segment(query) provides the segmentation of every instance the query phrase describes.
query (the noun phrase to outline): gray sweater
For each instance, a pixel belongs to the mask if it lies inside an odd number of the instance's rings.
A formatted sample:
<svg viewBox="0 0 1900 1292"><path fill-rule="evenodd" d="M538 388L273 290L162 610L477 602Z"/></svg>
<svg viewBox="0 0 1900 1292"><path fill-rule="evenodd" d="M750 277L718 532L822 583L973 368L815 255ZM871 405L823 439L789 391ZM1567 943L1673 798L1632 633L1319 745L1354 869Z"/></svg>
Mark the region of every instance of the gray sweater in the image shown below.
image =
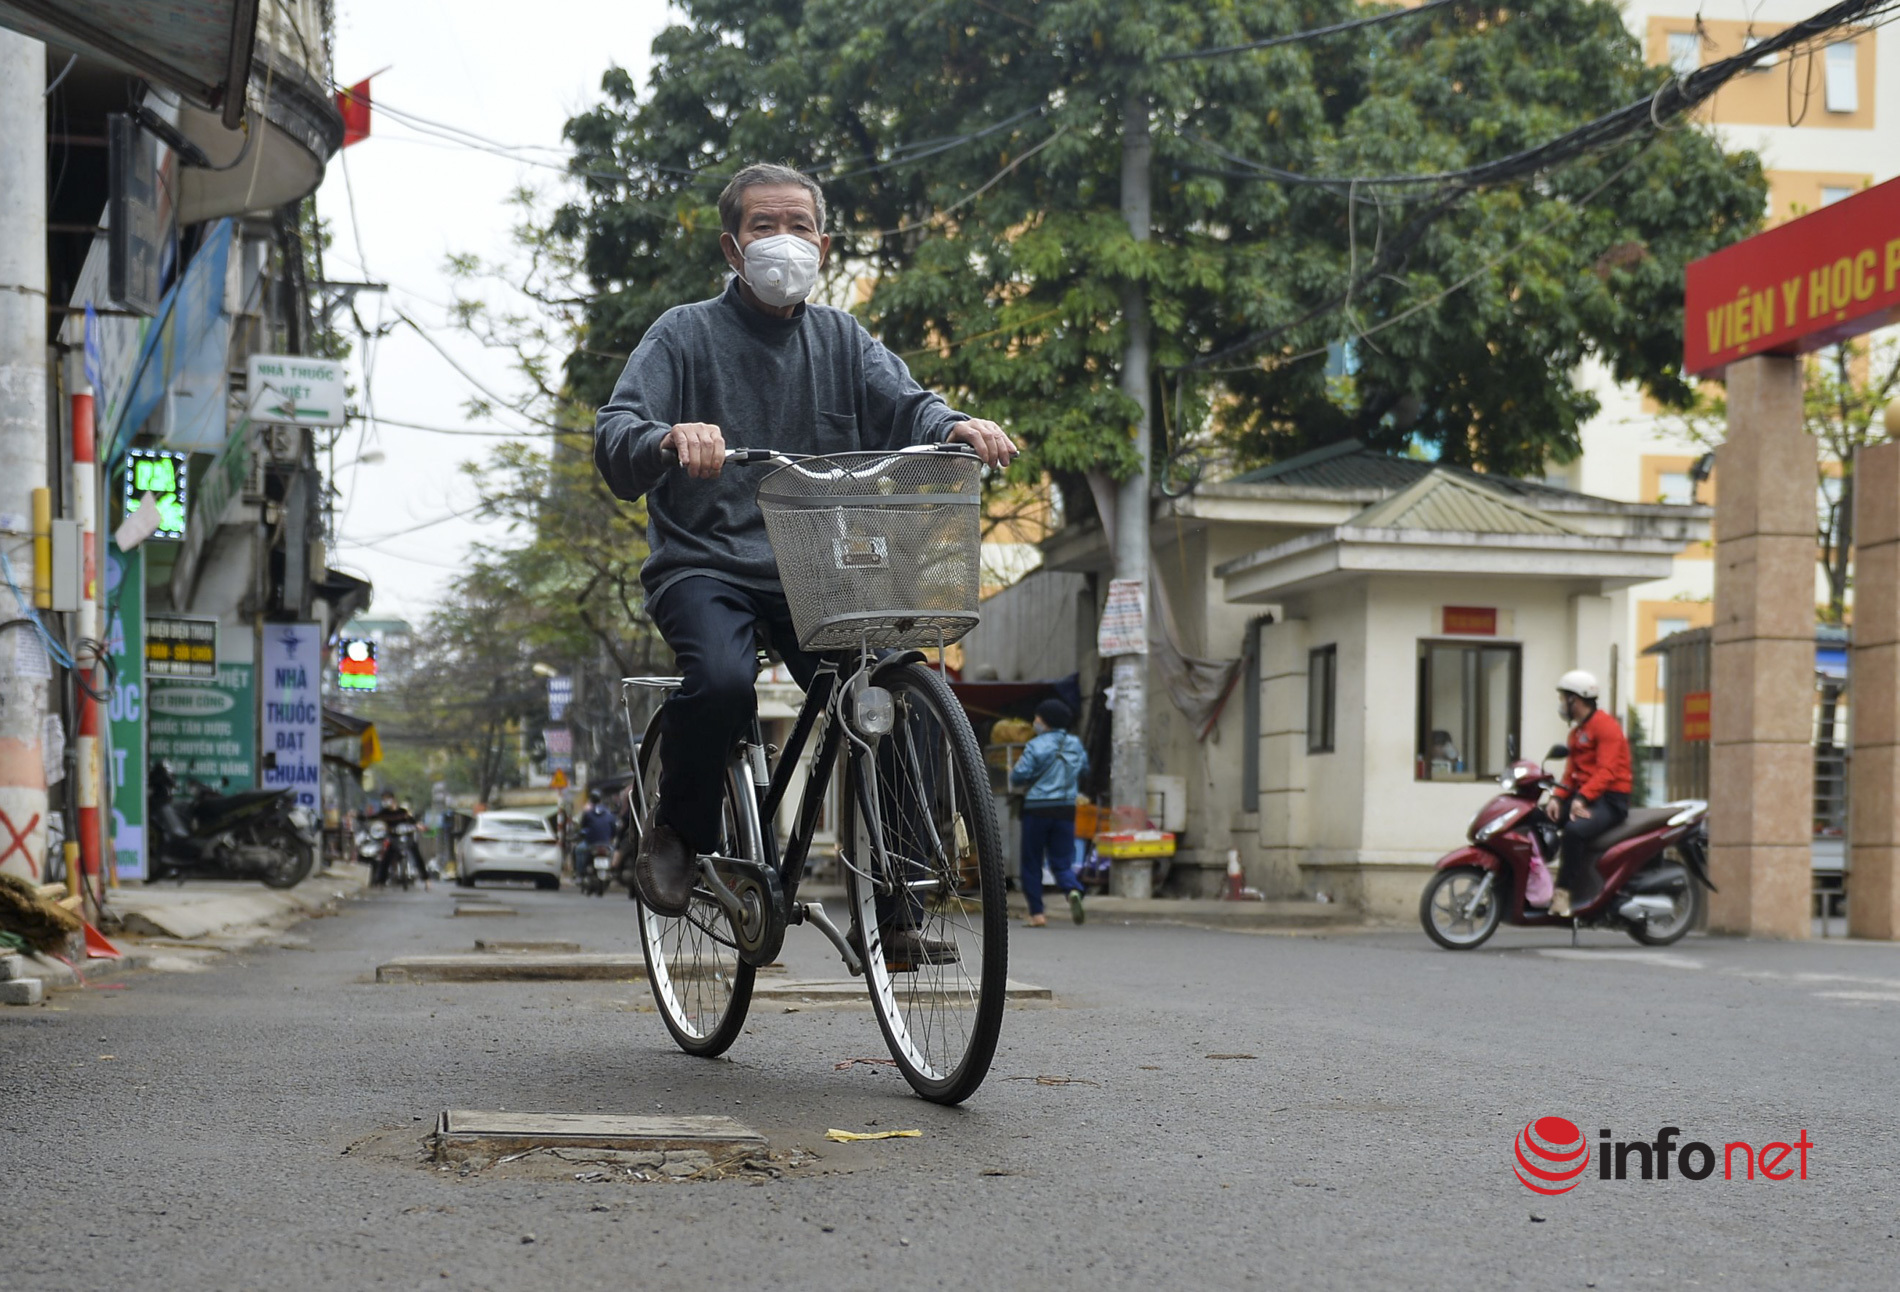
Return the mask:
<svg viewBox="0 0 1900 1292"><path fill-rule="evenodd" d="M629 501L647 495L650 554L640 573L649 603L687 574L707 574L742 587L777 590L779 577L754 494L770 467L729 467L717 480L697 480L663 462L658 445L674 424L696 422L717 425L730 448L770 448L792 453L876 451L944 440L952 427L967 418L913 380L905 364L844 311L822 305L801 305L789 320L767 315L744 302L734 279L720 297L671 309L653 324L629 359L610 401L599 410L595 435L595 463L616 497Z"/></svg>

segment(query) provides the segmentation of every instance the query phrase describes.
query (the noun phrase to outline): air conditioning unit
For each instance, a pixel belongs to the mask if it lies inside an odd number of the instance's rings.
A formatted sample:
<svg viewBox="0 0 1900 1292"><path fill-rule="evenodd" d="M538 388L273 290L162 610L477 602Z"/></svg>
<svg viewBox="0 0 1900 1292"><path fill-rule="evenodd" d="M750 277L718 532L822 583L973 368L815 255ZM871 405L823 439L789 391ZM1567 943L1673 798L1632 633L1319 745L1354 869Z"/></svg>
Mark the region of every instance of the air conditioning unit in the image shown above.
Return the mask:
<svg viewBox="0 0 1900 1292"><path fill-rule="evenodd" d="M269 457L273 462L284 465L296 465L301 459L301 428L293 425L272 424L261 428Z"/></svg>

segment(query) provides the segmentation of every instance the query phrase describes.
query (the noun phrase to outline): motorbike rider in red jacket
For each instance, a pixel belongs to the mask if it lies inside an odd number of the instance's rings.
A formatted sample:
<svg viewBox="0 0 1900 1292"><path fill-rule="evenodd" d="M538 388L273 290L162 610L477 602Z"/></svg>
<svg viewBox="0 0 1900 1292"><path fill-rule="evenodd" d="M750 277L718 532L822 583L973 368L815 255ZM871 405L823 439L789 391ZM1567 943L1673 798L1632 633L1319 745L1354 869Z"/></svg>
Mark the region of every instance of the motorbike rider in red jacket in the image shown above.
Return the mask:
<svg viewBox="0 0 1900 1292"><path fill-rule="evenodd" d="M1566 773L1546 807L1552 820L1562 823L1562 862L1549 911L1557 917L1569 916L1573 905L1584 906L1595 897L1599 882L1586 861L1590 843L1626 820L1633 786L1631 755L1627 739L1617 719L1597 707L1600 690L1596 677L1585 670L1571 670L1558 680L1559 712L1570 725Z"/></svg>

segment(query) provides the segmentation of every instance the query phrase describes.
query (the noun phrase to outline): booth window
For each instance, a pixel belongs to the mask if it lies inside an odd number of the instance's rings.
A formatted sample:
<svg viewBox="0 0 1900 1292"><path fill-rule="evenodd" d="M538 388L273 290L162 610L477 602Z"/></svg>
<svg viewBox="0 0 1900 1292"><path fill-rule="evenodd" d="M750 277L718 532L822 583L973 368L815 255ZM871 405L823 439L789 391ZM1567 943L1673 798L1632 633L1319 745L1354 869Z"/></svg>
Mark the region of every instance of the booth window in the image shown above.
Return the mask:
<svg viewBox="0 0 1900 1292"><path fill-rule="evenodd" d="M1334 751L1336 706L1337 652L1335 643L1310 650L1308 670L1307 753L1329 753Z"/></svg>
<svg viewBox="0 0 1900 1292"><path fill-rule="evenodd" d="M1465 781L1497 777L1520 751L1521 655L1516 644L1480 644L1420 641L1418 663L1418 722L1415 767L1416 780Z"/></svg>

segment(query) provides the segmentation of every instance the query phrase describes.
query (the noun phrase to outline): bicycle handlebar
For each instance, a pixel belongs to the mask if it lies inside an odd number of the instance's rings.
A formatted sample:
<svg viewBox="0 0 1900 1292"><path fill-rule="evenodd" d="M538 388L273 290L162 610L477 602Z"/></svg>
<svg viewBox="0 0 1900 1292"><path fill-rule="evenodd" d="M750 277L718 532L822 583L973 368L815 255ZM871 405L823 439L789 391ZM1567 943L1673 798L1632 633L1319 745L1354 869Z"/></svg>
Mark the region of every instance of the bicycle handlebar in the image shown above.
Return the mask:
<svg viewBox="0 0 1900 1292"><path fill-rule="evenodd" d="M767 463L786 465L828 455L787 453L768 449L729 448L724 451L723 462L729 465L745 465ZM976 455L974 446L962 443L939 443L910 446L892 452L897 453L954 453L966 455ZM676 449L662 448L660 452L662 458L669 466L679 466L679 458Z"/></svg>

